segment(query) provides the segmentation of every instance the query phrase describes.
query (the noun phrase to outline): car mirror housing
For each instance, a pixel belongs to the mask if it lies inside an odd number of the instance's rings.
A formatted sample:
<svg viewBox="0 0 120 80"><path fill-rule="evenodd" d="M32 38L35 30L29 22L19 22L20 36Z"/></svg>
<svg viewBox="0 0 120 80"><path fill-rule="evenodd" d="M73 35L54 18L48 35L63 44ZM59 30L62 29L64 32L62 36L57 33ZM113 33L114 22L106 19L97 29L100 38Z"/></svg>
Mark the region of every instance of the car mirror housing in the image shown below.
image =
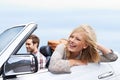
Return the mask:
<svg viewBox="0 0 120 80"><path fill-rule="evenodd" d="M4 65L3 68L3 73L4 77L9 76L16 75L27 74L34 73L38 71L38 64L37 59L34 55L30 54L19 54L15 55L11 55L10 57Z"/></svg>

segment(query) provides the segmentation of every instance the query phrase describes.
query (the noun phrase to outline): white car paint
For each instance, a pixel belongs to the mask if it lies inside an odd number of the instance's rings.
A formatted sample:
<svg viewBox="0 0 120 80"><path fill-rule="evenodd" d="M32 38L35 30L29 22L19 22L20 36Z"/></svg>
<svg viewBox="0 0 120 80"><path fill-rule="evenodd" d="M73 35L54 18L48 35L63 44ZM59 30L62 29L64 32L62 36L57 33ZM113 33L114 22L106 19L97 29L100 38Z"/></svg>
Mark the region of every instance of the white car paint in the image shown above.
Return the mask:
<svg viewBox="0 0 120 80"><path fill-rule="evenodd" d="M120 54L117 54L119 58L118 59L117 61L113 62L106 62L98 64L94 63L89 63L88 65L80 66L72 67L71 69L72 73L68 74L54 74L50 72L46 69L41 70L36 73L24 75L21 75L16 78L12 79L8 79L11 80L120 80L120 65L119 67L120 63Z"/></svg>

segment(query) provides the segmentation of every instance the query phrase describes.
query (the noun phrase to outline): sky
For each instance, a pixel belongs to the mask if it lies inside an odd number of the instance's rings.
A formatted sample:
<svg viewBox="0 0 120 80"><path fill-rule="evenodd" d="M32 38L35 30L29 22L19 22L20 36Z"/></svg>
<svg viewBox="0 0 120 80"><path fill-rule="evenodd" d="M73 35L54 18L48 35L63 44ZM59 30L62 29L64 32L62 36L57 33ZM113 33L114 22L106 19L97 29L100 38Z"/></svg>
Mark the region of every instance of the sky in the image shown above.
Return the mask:
<svg viewBox="0 0 120 80"><path fill-rule="evenodd" d="M120 1L118 0L0 0L0 29L0 33L6 29L14 26L17 25L25 24L33 22L34 23L38 24L38 26L37 30L33 33L39 36L41 41L40 45L47 45L47 41L50 40L57 40L63 38L67 38L69 34L73 29L81 24L88 24L92 26L95 30L97 35L98 41L100 43L104 45L109 48L111 48L116 51L120 52L120 42L119 44L120 38L120 14L120 5L119 7Z"/></svg>
<svg viewBox="0 0 120 80"><path fill-rule="evenodd" d="M0 2L2 3L0 3L3 7L12 6L16 7L20 7L25 8L23 7L38 9L53 9L51 10L60 9L68 9L72 8L85 9L85 8L88 9L113 9L118 10L120 9L119 4L120 1L118 0L1 0Z"/></svg>

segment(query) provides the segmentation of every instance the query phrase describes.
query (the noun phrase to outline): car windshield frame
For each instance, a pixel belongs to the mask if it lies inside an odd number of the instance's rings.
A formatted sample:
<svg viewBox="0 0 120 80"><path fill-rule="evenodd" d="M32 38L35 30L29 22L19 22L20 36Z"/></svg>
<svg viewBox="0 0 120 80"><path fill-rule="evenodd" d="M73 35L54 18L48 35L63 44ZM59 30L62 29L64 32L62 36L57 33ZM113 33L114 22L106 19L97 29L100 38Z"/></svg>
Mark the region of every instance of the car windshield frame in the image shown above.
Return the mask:
<svg viewBox="0 0 120 80"><path fill-rule="evenodd" d="M14 41L20 33L24 30L25 25L21 25L23 26L16 26L8 29L4 31L4 32L0 34L0 43L1 41L2 45L0 45L0 55L2 55L3 51L9 46L12 41L13 43L13 39Z"/></svg>
<svg viewBox="0 0 120 80"><path fill-rule="evenodd" d="M7 59L9 59L9 57L13 54L17 54L17 53L20 49L23 44L24 44L26 40L37 28L37 24L33 23L29 23L29 24L17 26L10 28L6 30L2 33L0 34L1 38L4 33L4 36L6 32L7 33L7 37L8 36L12 35L13 37L9 40L8 40L6 44L1 47L2 48L0 52L0 62L1 60L0 64L0 68L1 68L3 64L4 64ZM18 32L13 31L15 30L9 32L8 34L7 31L12 30L10 29L14 29ZM11 34L12 32L14 33L18 33L15 35ZM7 38L4 37L3 39L6 38L4 39L9 39L9 37ZM17 28L21 28L19 29L17 31ZM0 40L3 41L4 43L4 40Z"/></svg>

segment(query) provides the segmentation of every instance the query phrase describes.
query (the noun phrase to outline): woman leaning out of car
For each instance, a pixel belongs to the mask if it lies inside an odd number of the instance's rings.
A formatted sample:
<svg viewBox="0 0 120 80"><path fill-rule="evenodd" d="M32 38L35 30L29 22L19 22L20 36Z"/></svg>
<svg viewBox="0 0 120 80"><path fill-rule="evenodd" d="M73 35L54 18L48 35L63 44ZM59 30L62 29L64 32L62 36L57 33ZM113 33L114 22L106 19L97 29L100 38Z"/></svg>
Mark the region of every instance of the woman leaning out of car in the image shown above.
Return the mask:
<svg viewBox="0 0 120 80"><path fill-rule="evenodd" d="M68 73L72 72L70 70L71 67L75 66L88 65L86 64L93 62L91 63L107 62L111 62L117 60L118 57L117 56L111 49L109 49L98 43L97 42L96 36L95 32L92 27L86 24L82 24L84 25L81 25L73 30L68 39L68 40L67 44L61 44L57 45L57 46L54 51L52 56L51 57L51 58L48 70L53 73ZM100 51L103 54L99 54Z"/></svg>

